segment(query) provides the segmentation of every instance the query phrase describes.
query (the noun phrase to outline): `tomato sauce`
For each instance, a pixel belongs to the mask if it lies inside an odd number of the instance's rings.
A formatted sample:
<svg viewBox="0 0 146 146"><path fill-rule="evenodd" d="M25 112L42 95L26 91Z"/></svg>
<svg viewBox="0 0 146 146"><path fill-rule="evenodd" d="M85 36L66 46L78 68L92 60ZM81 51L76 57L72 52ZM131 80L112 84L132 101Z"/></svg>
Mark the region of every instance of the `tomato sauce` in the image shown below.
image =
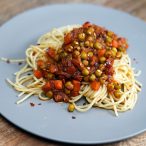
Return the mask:
<svg viewBox="0 0 146 146"><path fill-rule="evenodd" d="M47 96L51 96L56 102L68 102L71 97L79 95L80 88L83 82L87 82L93 90L97 91L103 83L107 86L108 91L113 93L121 88L121 85L116 82L113 77L114 72L113 65L115 59L120 59L123 53L125 53L128 47L127 42L125 38L119 37L114 33L102 27L96 25L89 22L85 22L80 28L76 28L71 31L64 36L64 42L61 48L57 52L54 48L50 48L46 51L47 61L38 60L37 64L39 69L34 71L34 75L38 78L43 77L47 83L41 88Z"/></svg>

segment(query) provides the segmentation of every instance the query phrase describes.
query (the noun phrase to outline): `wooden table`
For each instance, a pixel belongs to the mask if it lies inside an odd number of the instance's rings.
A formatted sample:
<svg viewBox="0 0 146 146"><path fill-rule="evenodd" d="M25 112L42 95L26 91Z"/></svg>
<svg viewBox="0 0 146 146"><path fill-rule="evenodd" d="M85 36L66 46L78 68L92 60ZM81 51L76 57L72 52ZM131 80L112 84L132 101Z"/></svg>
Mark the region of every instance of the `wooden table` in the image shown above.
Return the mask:
<svg viewBox="0 0 146 146"><path fill-rule="evenodd" d="M122 10L138 17L144 20L146 20L146 0L70 0L72 1L66 0L0 0L0 25L1 25L8 20L17 14L29 9L32 8L48 4L56 3L83 2L89 2L95 4L106 5L104 6L112 7L117 9ZM61 145L65 145L59 143L43 139L30 134L16 127L0 116L0 146L50 146L50 145L54 146ZM146 132L139 135L129 139L123 141L110 144L105 144L101 146L146 146Z"/></svg>

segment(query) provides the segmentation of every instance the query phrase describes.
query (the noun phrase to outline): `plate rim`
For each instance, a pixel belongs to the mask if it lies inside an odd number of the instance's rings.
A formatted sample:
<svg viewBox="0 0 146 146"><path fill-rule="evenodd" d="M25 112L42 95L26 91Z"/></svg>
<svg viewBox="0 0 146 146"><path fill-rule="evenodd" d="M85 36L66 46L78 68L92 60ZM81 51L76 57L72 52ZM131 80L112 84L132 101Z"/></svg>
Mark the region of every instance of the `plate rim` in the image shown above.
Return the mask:
<svg viewBox="0 0 146 146"><path fill-rule="evenodd" d="M84 5L88 6L87 5L95 7L99 7L104 9L108 9L113 11L122 13L128 16L133 17L133 18L138 20L139 21L140 21L146 25L146 22L142 19L139 17L132 15L131 14L119 9L115 9L115 8L103 5L90 3L86 2L82 3L83 2L79 3L74 3L70 2L68 3L55 3L43 5L27 9L13 16L4 22L0 25L0 29L5 25L14 19L24 14L24 13L28 13L32 11L48 7L56 6L60 6L75 5L73 6L78 5Z"/></svg>
<svg viewBox="0 0 146 146"><path fill-rule="evenodd" d="M25 129L25 128L18 125L12 121L8 118L6 117L1 113L0 113L3 118L5 119L14 126L16 127L14 128L17 128L23 131L24 132L29 133L27 134L31 134L37 137L39 137L43 139L52 141L53 142L63 143L61 144L65 143L66 144L82 144L80 145L84 144L82 145L97 144L106 144L118 142L129 139L130 138L134 137L145 132L146 130L146 128L137 132L134 133L130 135L124 137L124 136L118 139L117 138L115 139L108 140L108 138L105 142L105 139L103 143L103 141L96 142L98 141L85 141L87 142L81 141L76 142L72 141L66 140L65 141L61 139L49 138L45 136L42 136L36 133L34 133L31 131L27 129Z"/></svg>
<svg viewBox="0 0 146 146"><path fill-rule="evenodd" d="M74 144L105 144L115 142L116 142L130 138L142 133L146 131L146 126L145 129L140 130L137 132L135 132L127 136L125 136L118 138L115 139L113 138L102 141L88 141L90 140L83 142L85 141L72 141L65 139L61 140L63 139L49 138L46 136L42 136L38 134L33 132L30 130L26 129L23 127L19 125L7 117L0 111L0 115L9 122L13 124L15 126L29 133L42 138L56 142L64 143L69 144L67 143ZM22 12L18 14L17 14L9 19L5 21L5 22L0 25L0 30L6 25L15 19L16 19L22 15L26 13L31 13L33 11L40 10L38 9L48 8L54 6L67 6L72 5L76 6L81 5L86 5L103 8L103 9L107 9L117 12L124 13L124 14L134 18L137 21L139 21L146 25L146 22L138 17L131 15L130 14L125 12L121 10L119 10L109 7L101 5L97 5L89 3L68 3L64 4L62 3L59 3L55 4L49 4L36 7L27 9Z"/></svg>

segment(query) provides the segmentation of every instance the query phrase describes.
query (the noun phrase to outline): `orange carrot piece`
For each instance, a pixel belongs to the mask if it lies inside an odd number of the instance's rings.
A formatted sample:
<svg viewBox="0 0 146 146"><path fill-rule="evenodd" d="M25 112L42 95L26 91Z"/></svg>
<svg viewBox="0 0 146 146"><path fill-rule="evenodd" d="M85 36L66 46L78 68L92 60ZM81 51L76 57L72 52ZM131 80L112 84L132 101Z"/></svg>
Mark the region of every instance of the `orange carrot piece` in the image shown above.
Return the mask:
<svg viewBox="0 0 146 146"><path fill-rule="evenodd" d="M64 44L69 44L71 42L72 38L72 37L71 33L68 33L64 38Z"/></svg>
<svg viewBox="0 0 146 146"><path fill-rule="evenodd" d="M44 61L42 60L38 60L37 62L37 66L41 67L42 66L44 65Z"/></svg>
<svg viewBox="0 0 146 146"><path fill-rule="evenodd" d="M94 81L90 83L90 87L93 89L91 90L98 91L100 87L100 82Z"/></svg>
<svg viewBox="0 0 146 146"><path fill-rule="evenodd" d="M101 57L105 54L106 50L107 49L101 49L99 50L98 51L98 57Z"/></svg>
<svg viewBox="0 0 146 146"><path fill-rule="evenodd" d="M80 82L76 80L73 80L72 82L74 86L73 91L78 92L80 91Z"/></svg>
<svg viewBox="0 0 146 146"><path fill-rule="evenodd" d="M39 70L34 70L34 76L39 79L40 78L42 77L42 72Z"/></svg>
<svg viewBox="0 0 146 146"><path fill-rule="evenodd" d="M55 88L59 90L62 89L62 85L63 87L62 82L61 80L55 80L54 82Z"/></svg>
<svg viewBox="0 0 146 146"><path fill-rule="evenodd" d="M112 46L116 48L118 47L118 42L115 40L112 41Z"/></svg>

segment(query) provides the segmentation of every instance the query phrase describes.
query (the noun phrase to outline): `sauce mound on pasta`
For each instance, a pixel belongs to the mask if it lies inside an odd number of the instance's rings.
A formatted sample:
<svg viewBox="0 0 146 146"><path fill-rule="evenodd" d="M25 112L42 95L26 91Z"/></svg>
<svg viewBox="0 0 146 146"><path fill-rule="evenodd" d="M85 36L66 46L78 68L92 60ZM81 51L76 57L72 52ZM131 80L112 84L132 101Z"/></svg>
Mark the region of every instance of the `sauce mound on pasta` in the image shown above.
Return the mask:
<svg viewBox="0 0 146 146"><path fill-rule="evenodd" d="M15 73L15 83L8 79L7 78L8 83L12 85L17 91L21 92L18 96L19 98L16 103L19 104L21 103L33 95L37 95L42 100L47 100L52 99L56 102L64 102L69 103L68 111L73 112L75 109L81 112L85 112L94 107L96 107L113 110L117 116L119 112L123 112L134 108L135 105L138 98L138 93L141 89L142 85L135 78L140 75L140 72L135 73L130 58L126 52L128 47L127 41L125 38L117 36L115 33L97 25L87 22L82 25L70 25L55 29L41 36L38 41L38 45L32 45L26 49L26 53L25 64L19 71ZM19 62L23 60L15 59L10 62ZM81 104L80 99L85 99L85 104ZM7 61L4 57L2 60Z"/></svg>
<svg viewBox="0 0 146 146"><path fill-rule="evenodd" d="M113 67L113 63L115 59L120 59L123 53L125 53L128 46L127 42L125 38L119 37L114 33L102 27L86 22L81 27L73 29L70 33L65 34L64 38L64 42L62 47L57 50L57 52L55 48L49 47L46 52L46 60L38 60L37 63L38 69L34 71L34 75L38 78L43 77L46 82L42 89L47 97L52 98L57 102L61 102L62 101L67 102L73 97L79 95L80 88L82 84L89 84L92 90L97 91L101 85L105 84L107 86L108 92L113 93L115 97L120 98L121 94L122 85L116 81L113 77L114 71Z"/></svg>

